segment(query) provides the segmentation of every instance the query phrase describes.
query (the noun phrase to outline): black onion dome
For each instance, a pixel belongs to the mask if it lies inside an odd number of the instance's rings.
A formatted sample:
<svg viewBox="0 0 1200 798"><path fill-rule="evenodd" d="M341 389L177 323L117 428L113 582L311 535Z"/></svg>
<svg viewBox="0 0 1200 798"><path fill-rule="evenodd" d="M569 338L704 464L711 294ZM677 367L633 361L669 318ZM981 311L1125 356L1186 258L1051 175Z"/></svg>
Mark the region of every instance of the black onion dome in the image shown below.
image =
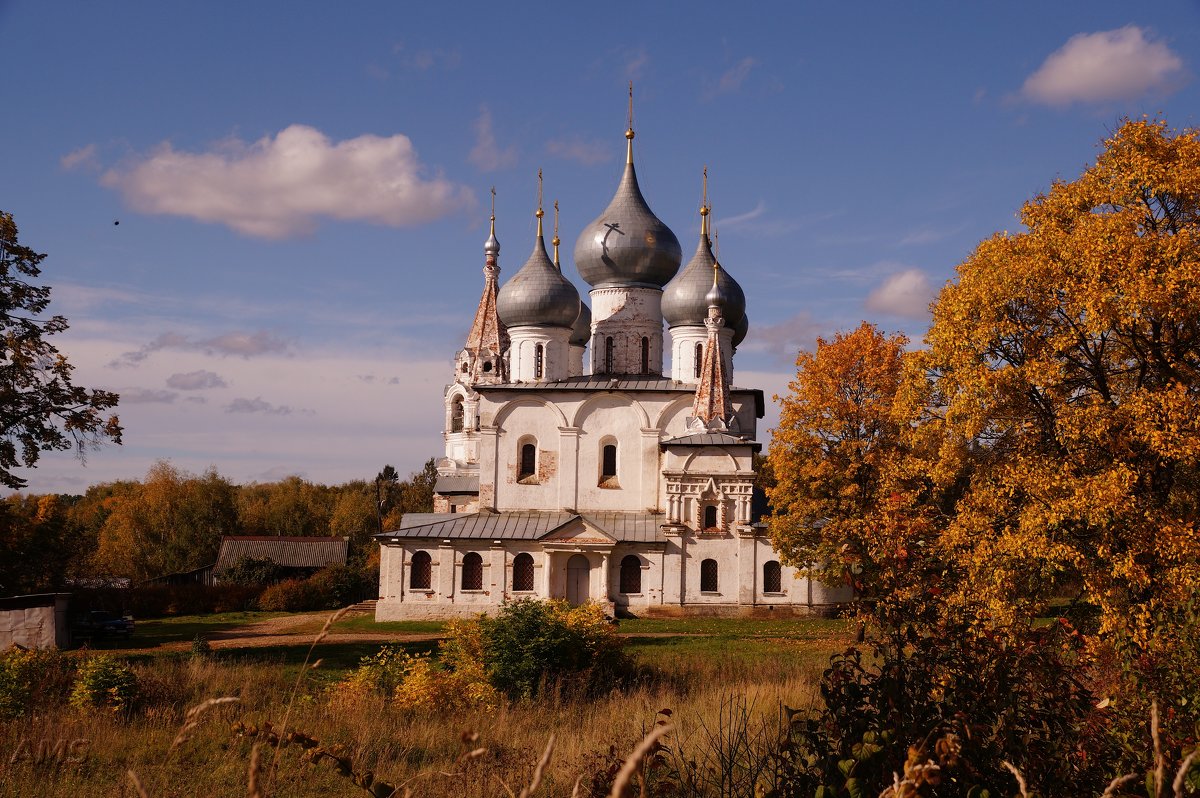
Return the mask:
<svg viewBox="0 0 1200 798"><path fill-rule="evenodd" d="M507 327L534 326L558 327L571 329L580 313L581 303L577 289L561 273L548 256L543 239L539 234L530 258L499 290L496 305L501 320Z"/></svg>
<svg viewBox="0 0 1200 798"><path fill-rule="evenodd" d="M570 344L576 346L586 346L590 341L592 332L591 328L592 318L591 312L587 305L581 301L578 316L574 324L569 341Z"/></svg>
<svg viewBox="0 0 1200 798"><path fill-rule="evenodd" d="M734 326L734 332L731 344L734 349L745 339L749 329L748 315L744 314L740 322Z"/></svg>
<svg viewBox="0 0 1200 798"><path fill-rule="evenodd" d="M708 236L702 233L695 255L678 275L665 286L662 298L662 314L669 327L703 325L708 313L708 293L713 287L713 269L716 262ZM722 307L726 326L735 329L745 314L746 301L743 290L724 268L720 268L717 278L717 285L724 301Z"/></svg>
<svg viewBox="0 0 1200 798"><path fill-rule="evenodd" d="M649 208L641 193L631 159L627 164L614 198L600 216L584 228L576 243L574 257L577 269L585 281L593 287L616 286L640 286L662 287L675 275L681 262L681 248L675 235Z"/></svg>

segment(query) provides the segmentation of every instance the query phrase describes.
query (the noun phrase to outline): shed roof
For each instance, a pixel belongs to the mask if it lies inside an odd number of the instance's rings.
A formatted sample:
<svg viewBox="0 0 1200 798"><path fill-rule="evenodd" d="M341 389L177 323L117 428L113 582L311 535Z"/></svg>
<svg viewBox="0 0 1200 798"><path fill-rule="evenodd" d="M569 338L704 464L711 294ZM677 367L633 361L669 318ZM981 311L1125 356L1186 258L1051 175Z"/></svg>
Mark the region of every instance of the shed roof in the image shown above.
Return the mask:
<svg viewBox="0 0 1200 798"><path fill-rule="evenodd" d="M662 446L672 445L700 447L705 446L723 446L744 445L751 446L755 452L762 450L761 444L756 441L724 433L707 433L691 434L661 441Z"/></svg>
<svg viewBox="0 0 1200 798"><path fill-rule="evenodd" d="M300 568L320 568L330 564L344 564L347 558L349 539L344 537L278 536L226 536L222 539L215 570L218 574L242 558L269 559L281 566Z"/></svg>
<svg viewBox="0 0 1200 798"><path fill-rule="evenodd" d="M435 483L434 492L441 495L454 494L477 494L479 490L479 475L439 475Z"/></svg>

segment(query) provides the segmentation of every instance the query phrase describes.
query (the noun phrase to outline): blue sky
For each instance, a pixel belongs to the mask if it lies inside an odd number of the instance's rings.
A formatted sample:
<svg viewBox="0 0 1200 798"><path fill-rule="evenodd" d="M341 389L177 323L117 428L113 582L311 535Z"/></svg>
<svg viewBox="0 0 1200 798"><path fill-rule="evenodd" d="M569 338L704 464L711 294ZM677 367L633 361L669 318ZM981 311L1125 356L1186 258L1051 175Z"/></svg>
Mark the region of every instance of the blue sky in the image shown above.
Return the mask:
<svg viewBox="0 0 1200 798"><path fill-rule="evenodd" d="M94 482L139 477L159 457L196 472L211 466L240 483L297 474L325 483L372 476L386 462L406 473L441 451L441 395L479 295L489 187L496 186L502 282L522 265L533 245L537 169L544 169L547 204L559 199L565 272L586 290L569 260L578 231L605 207L615 188L623 159L627 80L635 81L636 156L643 192L689 253L697 240L701 169L707 164L721 261L745 288L752 329L735 362L737 384L784 391L796 349L867 319L919 339L927 323L926 303L982 237L1015 227L1018 207L1057 178L1072 179L1095 157L1098 142L1126 116L1162 115L1176 128L1200 126L1200 6L1196 2L822 3L555 4L0 2L5 121L0 127L0 207L14 214L24 243L49 254L42 276L73 328L57 338L84 384L119 391L127 443L91 454L85 467L69 454L49 454L27 475L32 491L78 492Z"/></svg>

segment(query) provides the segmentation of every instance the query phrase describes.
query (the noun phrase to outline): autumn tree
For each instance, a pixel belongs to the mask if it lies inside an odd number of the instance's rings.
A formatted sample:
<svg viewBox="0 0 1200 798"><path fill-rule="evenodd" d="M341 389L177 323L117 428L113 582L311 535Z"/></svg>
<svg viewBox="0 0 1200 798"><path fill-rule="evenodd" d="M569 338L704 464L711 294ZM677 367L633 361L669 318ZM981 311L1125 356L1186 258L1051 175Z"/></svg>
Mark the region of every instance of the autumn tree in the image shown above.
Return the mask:
<svg viewBox="0 0 1200 798"><path fill-rule="evenodd" d="M1197 131L1171 132L1162 121L1127 121L1106 142L1097 162L1073 182L1059 182L1023 206L1021 232L998 234L980 244L938 299L922 362L933 389L924 422L940 431L943 475L971 470L969 485L942 537L944 549L965 566L972 592L986 597L999 617L1030 594L1037 605L1060 574L1081 578L1087 600L1100 607L1105 632L1129 630L1136 639L1151 635L1158 621L1195 597L1200 586L1200 237L1200 135Z"/></svg>
<svg viewBox="0 0 1200 798"><path fill-rule="evenodd" d="M141 484L118 498L100 529L96 569L111 574L143 579L197 568L215 563L221 536L239 533L234 486L212 469L198 476L179 469L166 462L159 462L152 467Z"/></svg>
<svg viewBox="0 0 1200 798"><path fill-rule="evenodd" d="M907 340L902 334L887 336L866 322L850 333L838 333L832 340L818 339L815 352L800 351L797 360L797 375L782 402L780 423L774 434L767 461L776 484L766 489L772 509L768 524L773 544L787 563L802 568L810 568L827 582L849 582L860 592L873 596L897 589L896 580L886 574L908 556L904 539L920 526L920 510L904 490L905 426L896 414L896 403L901 384Z"/></svg>
<svg viewBox="0 0 1200 798"><path fill-rule="evenodd" d="M119 402L117 394L101 390L91 390L72 384L72 365L47 338L68 329L64 316L44 316L50 302L50 288L29 282L40 275L40 265L46 256L18 243L18 231L11 215L0 211L0 331L4 338L4 351L0 359L0 485L19 490L27 481L13 473L14 468L35 466L42 451L76 449L80 456L106 439L120 444L122 430L115 415L105 414Z"/></svg>

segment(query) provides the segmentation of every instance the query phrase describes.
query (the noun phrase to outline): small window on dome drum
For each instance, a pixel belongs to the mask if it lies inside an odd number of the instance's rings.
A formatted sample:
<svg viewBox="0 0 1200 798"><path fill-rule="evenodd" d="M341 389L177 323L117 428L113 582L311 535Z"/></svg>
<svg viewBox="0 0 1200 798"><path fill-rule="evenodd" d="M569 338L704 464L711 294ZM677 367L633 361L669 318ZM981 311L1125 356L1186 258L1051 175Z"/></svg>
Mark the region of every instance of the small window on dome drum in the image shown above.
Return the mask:
<svg viewBox="0 0 1200 798"><path fill-rule="evenodd" d="M535 348L535 363L534 367L535 375L535 379L541 379L543 375L544 353L544 345L539 343Z"/></svg>
<svg viewBox="0 0 1200 798"><path fill-rule="evenodd" d="M649 374L649 339L646 337L641 337L641 374Z"/></svg>
<svg viewBox="0 0 1200 798"><path fill-rule="evenodd" d="M612 373L614 364L614 339L610 336L605 339L604 368L604 373Z"/></svg>
<svg viewBox="0 0 1200 798"><path fill-rule="evenodd" d="M701 376L703 357L703 344L698 342L695 346L694 365L694 375L697 379Z"/></svg>

